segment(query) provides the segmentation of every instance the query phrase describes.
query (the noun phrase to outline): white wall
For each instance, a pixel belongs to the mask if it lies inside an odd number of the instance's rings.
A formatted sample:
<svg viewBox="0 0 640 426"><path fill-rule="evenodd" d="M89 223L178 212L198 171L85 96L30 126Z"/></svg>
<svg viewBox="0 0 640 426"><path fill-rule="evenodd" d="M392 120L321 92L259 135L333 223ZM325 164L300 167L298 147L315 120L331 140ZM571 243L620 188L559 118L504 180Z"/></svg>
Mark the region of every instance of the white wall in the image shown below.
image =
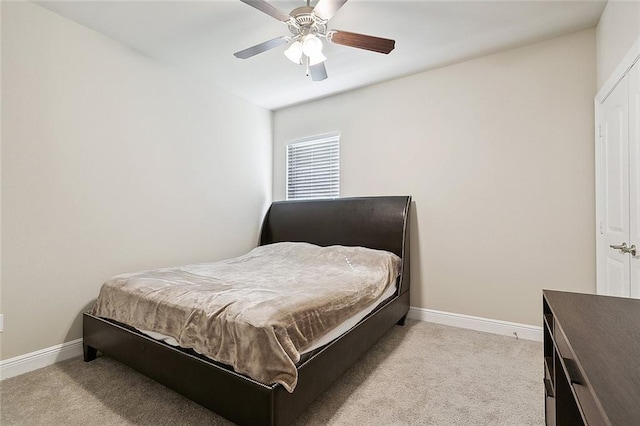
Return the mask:
<svg viewBox="0 0 640 426"><path fill-rule="evenodd" d="M640 1L616 0L609 0L602 15L598 24L596 33L597 53L597 69L598 89L602 86L613 72L625 55L633 45L640 37Z"/></svg>
<svg viewBox="0 0 640 426"><path fill-rule="evenodd" d="M194 79L31 3L2 2L2 312L5 320L2 353L4 359L81 337L81 314L96 297L101 283L112 275L135 270L219 259L246 251L257 243L259 226L271 195L271 113Z"/></svg>
<svg viewBox="0 0 640 426"><path fill-rule="evenodd" d="M545 288L595 292L593 100L596 90L595 57L595 33L592 29L282 110L274 113L274 199L284 199L285 182L285 146L288 140L335 131L341 131L341 196L389 195L413 195L416 213L412 231L412 283L411 302L413 306L529 324L541 324L541 291Z"/></svg>

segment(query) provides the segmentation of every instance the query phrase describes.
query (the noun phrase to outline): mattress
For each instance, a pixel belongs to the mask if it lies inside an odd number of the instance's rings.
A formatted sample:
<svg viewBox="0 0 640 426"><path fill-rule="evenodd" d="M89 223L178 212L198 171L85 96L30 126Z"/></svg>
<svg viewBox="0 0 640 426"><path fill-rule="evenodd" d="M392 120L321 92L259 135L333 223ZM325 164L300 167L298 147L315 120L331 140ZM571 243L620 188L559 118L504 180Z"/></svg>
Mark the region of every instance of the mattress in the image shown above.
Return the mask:
<svg viewBox="0 0 640 426"><path fill-rule="evenodd" d="M335 338L327 333L335 332L339 335L351 327L394 291L394 284L400 271L400 259L392 253L359 247L321 247L305 243L277 243L259 247L242 256L223 261L154 270L116 276L103 285L91 314L116 321L147 332L160 333L184 348L189 348L216 361L229 365L236 371L265 384L280 383L291 393L297 382L297 364L302 354L320 346Z"/></svg>

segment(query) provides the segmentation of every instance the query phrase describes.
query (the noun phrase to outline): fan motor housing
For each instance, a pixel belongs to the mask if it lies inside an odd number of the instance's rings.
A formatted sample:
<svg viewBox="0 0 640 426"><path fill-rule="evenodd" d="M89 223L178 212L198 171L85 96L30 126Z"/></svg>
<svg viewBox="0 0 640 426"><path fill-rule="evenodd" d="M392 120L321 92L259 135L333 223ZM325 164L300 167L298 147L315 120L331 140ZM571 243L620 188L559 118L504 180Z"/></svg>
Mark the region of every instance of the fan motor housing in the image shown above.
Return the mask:
<svg viewBox="0 0 640 426"><path fill-rule="evenodd" d="M295 35L304 35L309 34L324 35L326 28L326 22L316 16L312 13L314 9L313 7L303 6L304 7L299 7L291 11L290 15L295 22L295 24L289 24L290 31Z"/></svg>
<svg viewBox="0 0 640 426"><path fill-rule="evenodd" d="M313 7L303 6L304 7L299 7L291 11L290 16L292 16L298 23L302 24L303 23L299 20L309 20L313 23L313 19L311 16L312 10L313 12Z"/></svg>

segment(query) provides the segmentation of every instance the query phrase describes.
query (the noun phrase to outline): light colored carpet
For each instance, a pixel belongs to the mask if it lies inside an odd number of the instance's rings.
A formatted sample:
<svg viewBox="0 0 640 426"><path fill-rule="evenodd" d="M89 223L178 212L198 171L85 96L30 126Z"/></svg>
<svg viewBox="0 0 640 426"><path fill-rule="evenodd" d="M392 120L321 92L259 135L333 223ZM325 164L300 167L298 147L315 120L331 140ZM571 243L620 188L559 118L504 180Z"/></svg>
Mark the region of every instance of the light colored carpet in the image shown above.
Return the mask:
<svg viewBox="0 0 640 426"><path fill-rule="evenodd" d="M326 392L309 407L297 423L313 425L544 425L543 371L542 344L538 343L422 322L408 321L404 327L395 327ZM185 398L105 356L101 356L90 364L74 359L1 382L0 422L4 425L227 425L231 423Z"/></svg>

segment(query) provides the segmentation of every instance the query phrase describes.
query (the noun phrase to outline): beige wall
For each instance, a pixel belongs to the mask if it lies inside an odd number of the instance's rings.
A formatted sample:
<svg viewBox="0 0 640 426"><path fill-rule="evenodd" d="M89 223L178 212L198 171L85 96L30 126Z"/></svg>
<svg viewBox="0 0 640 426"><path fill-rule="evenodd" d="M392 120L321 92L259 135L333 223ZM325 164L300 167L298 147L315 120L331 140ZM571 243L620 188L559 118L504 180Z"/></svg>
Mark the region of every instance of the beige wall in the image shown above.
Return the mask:
<svg viewBox="0 0 640 426"><path fill-rule="evenodd" d="M2 245L1 243L2 239L2 184L1 186L2 168L1 166L2 162L2 136L1 138L2 130L2 121L0 118L0 314L2 314ZM0 117L1 119L2 103L2 99L1 95L2 91L2 44L1 40L2 24L2 8L0 3ZM2 338L3 334L0 330L0 358L1 360L2 348Z"/></svg>
<svg viewBox="0 0 640 426"><path fill-rule="evenodd" d="M81 337L81 314L96 297L102 281L115 274L135 270L218 259L243 252L256 244L260 223L271 194L271 112L197 82L164 65L31 3L2 2L2 311L5 321L2 355L5 359Z"/></svg>
<svg viewBox="0 0 640 426"><path fill-rule="evenodd" d="M285 145L291 139L335 131L341 132L341 196L408 194L414 196L416 213L412 231L412 306L529 324L541 324L541 290L545 288L595 292L593 100L596 88L595 57L595 30L591 29L313 102L277 111L274 115L274 199L284 199Z"/></svg>
<svg viewBox="0 0 640 426"><path fill-rule="evenodd" d="M640 38L640 1L618 0L609 0L601 17L596 30L597 56L597 73L598 89L603 85L635 42Z"/></svg>

